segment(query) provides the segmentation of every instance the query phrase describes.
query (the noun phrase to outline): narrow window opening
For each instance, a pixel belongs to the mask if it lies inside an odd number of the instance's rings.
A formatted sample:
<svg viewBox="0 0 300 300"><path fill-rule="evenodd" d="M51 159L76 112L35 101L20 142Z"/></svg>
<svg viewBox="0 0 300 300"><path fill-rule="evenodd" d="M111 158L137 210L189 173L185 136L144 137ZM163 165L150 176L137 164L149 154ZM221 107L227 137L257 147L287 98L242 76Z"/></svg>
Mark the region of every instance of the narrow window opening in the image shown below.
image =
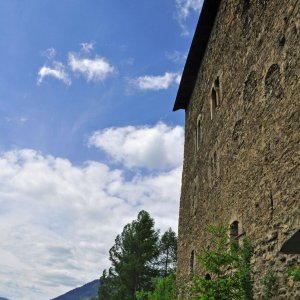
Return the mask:
<svg viewBox="0 0 300 300"><path fill-rule="evenodd" d="M190 262L190 273L194 273L195 269L195 254L194 250L191 251Z"/></svg>
<svg viewBox="0 0 300 300"><path fill-rule="evenodd" d="M221 102L220 89L220 84L219 77L216 78L218 79L216 79L214 84L214 88L216 92L216 101L217 107L219 107Z"/></svg>
<svg viewBox="0 0 300 300"><path fill-rule="evenodd" d="M231 241L238 241L239 235L239 223L238 221L234 221L230 226L230 237Z"/></svg>
<svg viewBox="0 0 300 300"><path fill-rule="evenodd" d="M220 84L219 77L217 77L217 79L215 81L215 88L218 88L219 90Z"/></svg>
<svg viewBox="0 0 300 300"><path fill-rule="evenodd" d="M201 124L200 119L198 116L196 131L196 149L198 150L200 146L201 140Z"/></svg>
<svg viewBox="0 0 300 300"><path fill-rule="evenodd" d="M211 97L211 119L213 119L217 106L217 96L216 91L213 87Z"/></svg>
<svg viewBox="0 0 300 300"><path fill-rule="evenodd" d="M214 82L214 83L211 94L211 118L212 120L216 111L217 107L219 107L221 102L220 84L220 82L219 78L218 76Z"/></svg>

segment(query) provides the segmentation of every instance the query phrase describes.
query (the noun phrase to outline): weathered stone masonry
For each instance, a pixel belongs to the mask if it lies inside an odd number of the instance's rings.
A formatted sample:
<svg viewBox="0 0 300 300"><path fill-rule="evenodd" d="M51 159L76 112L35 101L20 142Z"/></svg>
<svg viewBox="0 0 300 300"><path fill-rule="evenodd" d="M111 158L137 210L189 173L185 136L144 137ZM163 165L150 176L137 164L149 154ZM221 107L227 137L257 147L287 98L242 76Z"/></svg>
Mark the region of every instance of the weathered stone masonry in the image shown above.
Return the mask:
<svg viewBox="0 0 300 300"><path fill-rule="evenodd" d="M231 224L238 220L238 233L248 236L255 248L252 264L256 300L262 298L261 279L269 269L275 272L280 280L276 299L300 299L300 285L287 277L285 270L294 262L300 263L299 254L293 255L282 254L280 250L285 241L300 228L300 56L300 0L206 0L200 19L212 14L208 8L210 4L217 12L204 49L199 46L199 53L203 51L198 69L190 71L193 67L193 57L197 57L197 44L193 42L178 93L174 109L184 108L186 112L185 147L179 222L178 266L181 276L188 277L193 259L199 252L200 247L208 242L206 229L208 224L221 222ZM196 33L201 37L201 27ZM195 263L195 272L200 271ZM198 27L204 25L199 21Z"/></svg>

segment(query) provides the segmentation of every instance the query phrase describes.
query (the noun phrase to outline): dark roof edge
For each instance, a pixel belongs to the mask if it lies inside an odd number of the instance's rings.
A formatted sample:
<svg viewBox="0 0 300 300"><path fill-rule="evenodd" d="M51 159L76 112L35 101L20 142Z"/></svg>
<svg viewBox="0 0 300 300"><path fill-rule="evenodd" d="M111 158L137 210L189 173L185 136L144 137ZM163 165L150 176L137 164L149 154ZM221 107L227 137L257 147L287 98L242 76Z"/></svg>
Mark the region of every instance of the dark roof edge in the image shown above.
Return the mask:
<svg viewBox="0 0 300 300"><path fill-rule="evenodd" d="M196 82L197 77L205 52L215 20L220 4L221 0L204 0L203 6L201 12L195 32L191 45L187 59L185 65L177 94L174 106L173 111L180 109L186 109L187 107Z"/></svg>

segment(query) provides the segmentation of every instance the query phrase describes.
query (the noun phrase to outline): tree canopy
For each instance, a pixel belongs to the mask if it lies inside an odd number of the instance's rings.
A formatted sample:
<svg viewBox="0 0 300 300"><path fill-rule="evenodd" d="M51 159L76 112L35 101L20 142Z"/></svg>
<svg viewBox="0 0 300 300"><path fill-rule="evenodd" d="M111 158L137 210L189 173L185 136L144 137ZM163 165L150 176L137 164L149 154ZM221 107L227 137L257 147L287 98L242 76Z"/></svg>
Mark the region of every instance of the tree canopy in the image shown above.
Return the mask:
<svg viewBox="0 0 300 300"><path fill-rule="evenodd" d="M152 289L153 284L151 279L159 275L159 271L157 267L157 263L160 252L159 249L159 231L154 229L154 221L146 211L142 211L138 214L137 219L126 225L123 229L122 233L115 238L115 243L111 248L108 255L112 265L108 271L104 270L100 279L101 283L99 291L99 300L115 300L119 299L128 300L136 299L136 291L141 290L148 291Z"/></svg>

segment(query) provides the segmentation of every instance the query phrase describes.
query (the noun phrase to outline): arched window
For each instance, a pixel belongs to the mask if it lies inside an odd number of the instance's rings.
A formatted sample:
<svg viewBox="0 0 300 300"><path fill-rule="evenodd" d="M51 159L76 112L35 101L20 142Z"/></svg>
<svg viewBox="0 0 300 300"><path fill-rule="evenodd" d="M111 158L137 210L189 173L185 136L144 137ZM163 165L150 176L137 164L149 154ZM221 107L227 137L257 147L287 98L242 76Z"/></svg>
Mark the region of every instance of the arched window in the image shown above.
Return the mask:
<svg viewBox="0 0 300 300"><path fill-rule="evenodd" d="M238 243L239 235L239 222L237 221L235 221L231 223L230 228L230 238L232 242L234 242Z"/></svg>
<svg viewBox="0 0 300 300"><path fill-rule="evenodd" d="M211 118L212 120L216 111L216 108L220 106L221 100L220 86L220 82L219 77L217 77L212 88L211 95Z"/></svg>

